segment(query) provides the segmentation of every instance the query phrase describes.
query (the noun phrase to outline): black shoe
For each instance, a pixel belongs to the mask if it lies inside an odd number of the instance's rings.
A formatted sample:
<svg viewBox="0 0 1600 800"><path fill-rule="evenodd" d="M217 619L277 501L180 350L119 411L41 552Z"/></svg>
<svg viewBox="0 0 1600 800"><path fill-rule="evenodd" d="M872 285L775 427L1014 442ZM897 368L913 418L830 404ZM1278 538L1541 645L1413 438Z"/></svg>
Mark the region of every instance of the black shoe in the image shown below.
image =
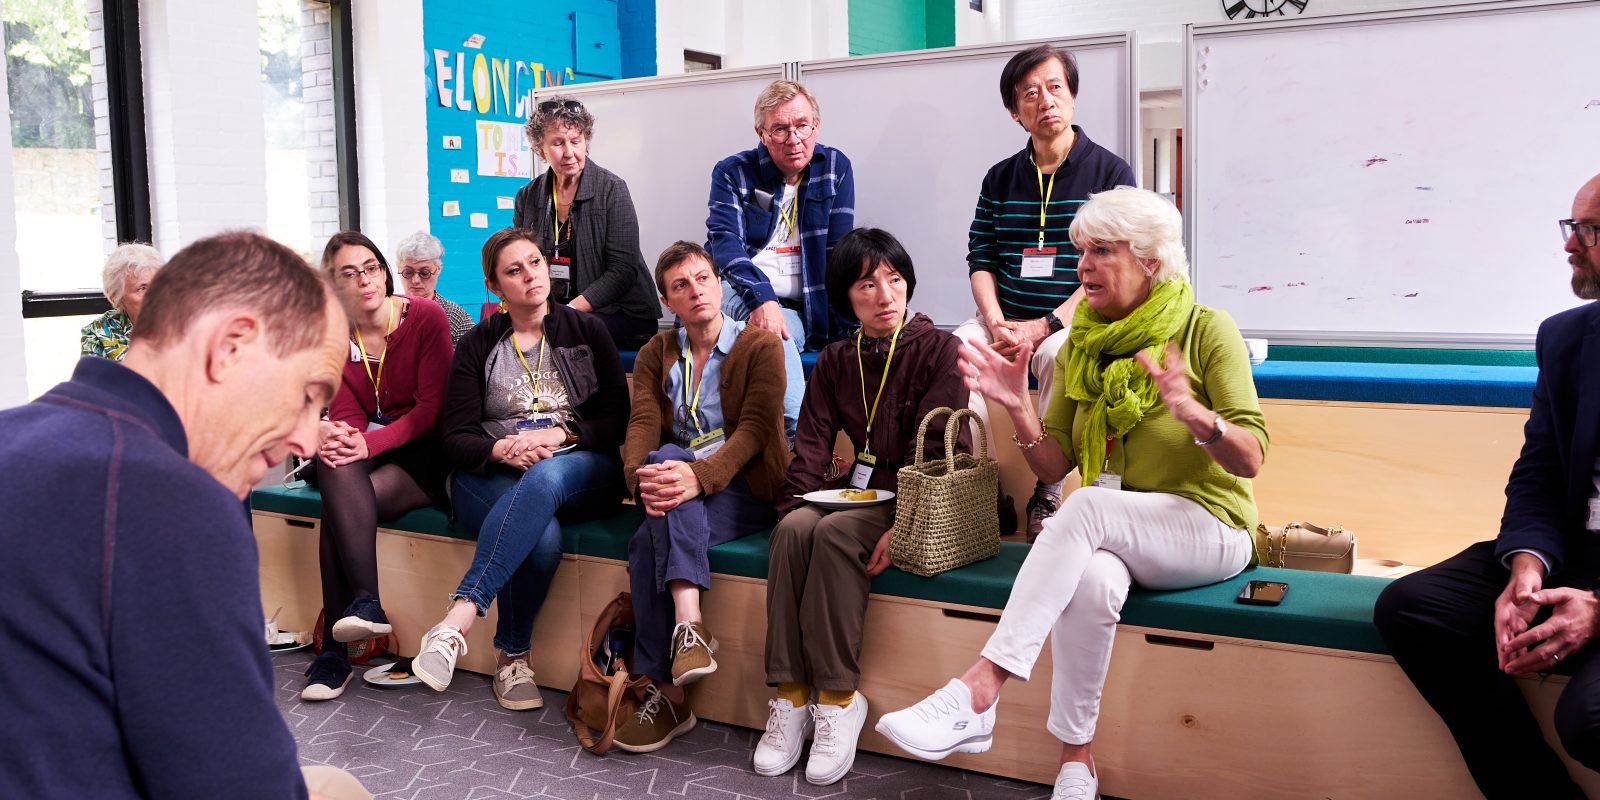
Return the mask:
<svg viewBox="0 0 1600 800"><path fill-rule="evenodd" d="M392 629L383 610L376 599L369 596L362 596L355 599L346 609L340 619L335 622L332 629L332 635L335 641L346 643L370 639L391 633Z"/></svg>
<svg viewBox="0 0 1600 800"><path fill-rule="evenodd" d="M320 701L334 699L340 697L353 676L353 670L347 658L341 653L329 650L317 657L305 672L309 682L299 695L303 701Z"/></svg>

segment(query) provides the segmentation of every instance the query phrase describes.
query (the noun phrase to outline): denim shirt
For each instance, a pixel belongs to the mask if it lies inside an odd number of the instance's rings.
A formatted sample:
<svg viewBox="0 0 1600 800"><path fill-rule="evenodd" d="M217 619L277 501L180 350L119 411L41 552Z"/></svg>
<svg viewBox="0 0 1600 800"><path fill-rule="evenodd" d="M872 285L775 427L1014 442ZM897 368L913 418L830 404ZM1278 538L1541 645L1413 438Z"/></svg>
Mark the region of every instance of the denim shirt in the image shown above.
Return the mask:
<svg viewBox="0 0 1600 800"><path fill-rule="evenodd" d="M701 377L697 413L699 429L688 423L687 417L689 402L684 396L685 380L685 360L680 356L666 375L665 395L672 400L675 411L673 431L679 445L688 448L692 439L724 426L719 380L721 363L731 351L738 336L747 324L723 315L723 325L717 341L711 350ZM677 333L679 352L688 352L688 330L681 327Z"/></svg>

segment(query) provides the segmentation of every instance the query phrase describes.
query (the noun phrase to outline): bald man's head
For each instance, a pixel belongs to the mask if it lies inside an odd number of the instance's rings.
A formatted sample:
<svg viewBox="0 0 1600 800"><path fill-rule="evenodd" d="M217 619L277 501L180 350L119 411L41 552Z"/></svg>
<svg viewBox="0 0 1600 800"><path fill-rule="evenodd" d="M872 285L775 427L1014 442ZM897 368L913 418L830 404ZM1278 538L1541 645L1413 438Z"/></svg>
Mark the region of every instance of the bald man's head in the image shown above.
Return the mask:
<svg viewBox="0 0 1600 800"><path fill-rule="evenodd" d="M1574 200L1571 219L1573 227L1565 242L1565 250L1569 256L1569 262L1573 270L1571 281L1572 289L1578 297L1588 300L1600 299L1600 175L1596 175L1587 181L1579 190Z"/></svg>

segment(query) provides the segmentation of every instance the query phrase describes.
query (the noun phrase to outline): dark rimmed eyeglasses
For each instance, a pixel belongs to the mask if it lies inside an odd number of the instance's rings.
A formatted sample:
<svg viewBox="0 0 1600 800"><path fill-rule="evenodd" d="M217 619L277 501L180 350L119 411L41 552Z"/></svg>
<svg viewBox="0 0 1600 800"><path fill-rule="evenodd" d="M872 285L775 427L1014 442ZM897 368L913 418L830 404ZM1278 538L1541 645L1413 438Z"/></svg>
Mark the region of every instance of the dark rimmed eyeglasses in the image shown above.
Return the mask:
<svg viewBox="0 0 1600 800"><path fill-rule="evenodd" d="M1576 221L1572 219L1559 220L1560 228L1563 242L1568 241L1576 232L1581 243L1587 247L1594 247L1600 244L1600 224Z"/></svg>
<svg viewBox="0 0 1600 800"><path fill-rule="evenodd" d="M420 278L423 280L429 280L438 274L439 270L428 268L417 269L411 268L407 268L400 271L401 277L406 280L411 280L415 278Z"/></svg>
<svg viewBox="0 0 1600 800"><path fill-rule="evenodd" d="M537 105L537 111L541 114L549 114L562 109L571 114L578 115L583 114L585 110L583 105L578 101L569 99L564 101L552 100L543 101Z"/></svg>

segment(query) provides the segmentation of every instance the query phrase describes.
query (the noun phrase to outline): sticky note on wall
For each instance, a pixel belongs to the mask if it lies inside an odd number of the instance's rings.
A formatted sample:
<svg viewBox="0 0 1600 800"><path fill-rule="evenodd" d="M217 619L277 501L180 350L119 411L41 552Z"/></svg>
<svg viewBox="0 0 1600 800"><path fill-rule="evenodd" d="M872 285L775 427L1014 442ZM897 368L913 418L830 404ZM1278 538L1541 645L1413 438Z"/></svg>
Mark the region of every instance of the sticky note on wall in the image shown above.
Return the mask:
<svg viewBox="0 0 1600 800"><path fill-rule="evenodd" d="M470 171L466 169L450 169L451 183L470 183Z"/></svg>
<svg viewBox="0 0 1600 800"><path fill-rule="evenodd" d="M443 201L441 212L442 216L448 217L459 216L460 212L459 201Z"/></svg>
<svg viewBox="0 0 1600 800"><path fill-rule="evenodd" d="M442 136L442 147L446 150L457 150L461 149L461 136Z"/></svg>
<svg viewBox="0 0 1600 800"><path fill-rule="evenodd" d="M506 210L514 210L514 197L502 196L497 196L497 209Z"/></svg>
<svg viewBox="0 0 1600 800"><path fill-rule="evenodd" d="M488 228L488 215L485 213L473 213L469 215L469 223L472 228Z"/></svg>

